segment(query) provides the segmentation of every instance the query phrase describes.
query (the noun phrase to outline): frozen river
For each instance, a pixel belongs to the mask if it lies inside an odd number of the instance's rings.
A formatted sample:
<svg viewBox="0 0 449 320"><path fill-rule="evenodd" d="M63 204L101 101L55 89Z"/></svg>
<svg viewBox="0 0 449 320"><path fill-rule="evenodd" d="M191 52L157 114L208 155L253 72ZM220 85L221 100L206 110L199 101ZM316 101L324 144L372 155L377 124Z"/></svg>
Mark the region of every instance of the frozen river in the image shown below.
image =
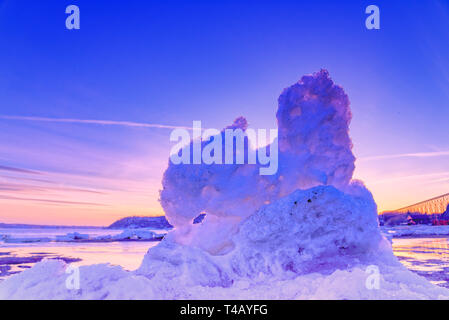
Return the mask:
<svg viewBox="0 0 449 320"><path fill-rule="evenodd" d="M121 266L127 270L134 270L139 267L147 250L159 243L155 241L127 241L105 242L46 242L24 243L6 243L0 240L0 280L29 268L44 258L58 258L77 265L86 265L104 263ZM423 236L416 238L399 238L393 239L393 249L395 254L406 267L423 276L433 283L449 288L449 236ZM88 234L92 237L120 234L122 230L94 229L9 229L0 229L0 235L7 234L16 238L52 238L72 232L78 232L84 234ZM166 231L152 230L158 233Z"/></svg>
<svg viewBox="0 0 449 320"><path fill-rule="evenodd" d="M411 270L426 278L433 283L449 288L449 244L448 246L449 237L445 236L436 236L434 237L408 238L399 238L393 239L393 250L395 254L406 267Z"/></svg>
<svg viewBox="0 0 449 320"><path fill-rule="evenodd" d="M29 268L44 258L58 258L77 265L86 265L104 263L108 263L121 266L127 270L133 270L137 269L142 261L144 256L148 249L156 245L158 241L126 241L104 242L44 242L22 243L6 243L0 240L0 280L5 278L13 274ZM83 234L88 234L93 237L120 234L122 230L94 229L13 229L9 228L7 229L0 229L0 235L8 235L15 238L30 238L35 239L54 238L72 232L77 232ZM158 229L152 231L159 233Z"/></svg>

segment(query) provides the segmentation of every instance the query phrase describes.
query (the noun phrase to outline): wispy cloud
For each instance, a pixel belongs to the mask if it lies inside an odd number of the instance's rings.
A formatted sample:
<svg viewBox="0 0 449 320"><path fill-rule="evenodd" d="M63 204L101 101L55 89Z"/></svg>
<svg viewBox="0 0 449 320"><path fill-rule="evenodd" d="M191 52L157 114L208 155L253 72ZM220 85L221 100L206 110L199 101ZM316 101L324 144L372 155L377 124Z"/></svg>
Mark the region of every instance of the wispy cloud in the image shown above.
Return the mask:
<svg viewBox="0 0 449 320"><path fill-rule="evenodd" d="M40 122L66 123L88 124L99 125L110 125L114 126L135 127L148 128L171 129L183 129L192 130L192 127L177 126L158 124L144 123L128 121L97 120L85 119L59 118L38 117L20 116L14 116L0 115L0 119L9 120L29 121Z"/></svg>
<svg viewBox="0 0 449 320"><path fill-rule="evenodd" d="M421 182L424 180L435 177L439 177L439 179L445 179L440 177L448 176L449 172L438 172L436 173L423 174L413 175L407 175L388 178L379 180L371 181L370 180L370 185L377 184L389 183L411 179L412 180L421 180ZM438 181L436 180L431 180L434 181Z"/></svg>
<svg viewBox="0 0 449 320"><path fill-rule="evenodd" d="M106 206L103 204L87 202L64 201L58 200L49 199L29 198L16 197L12 196L0 195L0 199L7 200L29 201L36 202L41 202L58 205L58 204L69 205L77 205L96 206Z"/></svg>
<svg viewBox="0 0 449 320"><path fill-rule="evenodd" d="M434 157L449 156L449 151L441 151L437 152L431 152L409 153L400 154L388 155L381 155L379 156L361 157L357 159L361 161L380 160L390 159L405 158L421 158Z"/></svg>
<svg viewBox="0 0 449 320"><path fill-rule="evenodd" d="M18 173L35 174L41 174L40 172L26 169L18 168L14 167L4 166L0 165L0 170L12 172Z"/></svg>
<svg viewBox="0 0 449 320"><path fill-rule="evenodd" d="M6 183L0 183L0 190L11 191L35 192L43 192L52 191L50 192L59 191L76 192L103 195L108 194L101 191L89 189L81 188L76 188L61 186L50 186L52 187L47 186L31 185L26 184Z"/></svg>
<svg viewBox="0 0 449 320"><path fill-rule="evenodd" d="M35 182L47 184L57 184L57 182L45 179L38 179L23 177L19 177L7 175L1 175L0 173L0 180L5 179L22 181Z"/></svg>
<svg viewBox="0 0 449 320"><path fill-rule="evenodd" d="M449 181L449 177L444 177L446 178L442 178L431 180L429 180L428 183L438 183L447 182Z"/></svg>

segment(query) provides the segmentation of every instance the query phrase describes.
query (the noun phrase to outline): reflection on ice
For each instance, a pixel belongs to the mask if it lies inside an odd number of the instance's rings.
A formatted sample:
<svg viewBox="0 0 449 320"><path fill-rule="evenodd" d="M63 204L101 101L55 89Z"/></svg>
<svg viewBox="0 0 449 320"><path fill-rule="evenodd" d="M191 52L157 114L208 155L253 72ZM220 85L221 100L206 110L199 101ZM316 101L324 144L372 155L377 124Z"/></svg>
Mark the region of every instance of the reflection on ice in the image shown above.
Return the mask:
<svg viewBox="0 0 449 320"><path fill-rule="evenodd" d="M404 265L409 269L428 279L432 283L449 288L449 245L447 237L435 237L433 238L415 238L411 239L403 238L397 238L393 239L393 250L395 254Z"/></svg>
<svg viewBox="0 0 449 320"><path fill-rule="evenodd" d="M0 248L0 280L4 279L12 274L20 272L45 258L57 258L76 265L87 265L108 263L112 265L119 265L128 270L134 270L139 267L146 252L158 242L109 242L107 243L51 243L25 244L12 246L5 248Z"/></svg>
<svg viewBox="0 0 449 320"><path fill-rule="evenodd" d="M0 229L0 234L8 235L10 240L16 239L17 241L2 241L0 235L0 281L14 274L29 268L45 258L58 259L78 265L87 265L108 263L112 265L119 265L128 270L134 270L138 268L147 250L158 243L153 241L132 241L140 239L150 239L153 235L161 236L163 231L151 230L123 230L87 229L15 229ZM94 241L86 240L84 234L90 239L105 239L102 241ZM47 241L36 241L40 239L50 239Z"/></svg>

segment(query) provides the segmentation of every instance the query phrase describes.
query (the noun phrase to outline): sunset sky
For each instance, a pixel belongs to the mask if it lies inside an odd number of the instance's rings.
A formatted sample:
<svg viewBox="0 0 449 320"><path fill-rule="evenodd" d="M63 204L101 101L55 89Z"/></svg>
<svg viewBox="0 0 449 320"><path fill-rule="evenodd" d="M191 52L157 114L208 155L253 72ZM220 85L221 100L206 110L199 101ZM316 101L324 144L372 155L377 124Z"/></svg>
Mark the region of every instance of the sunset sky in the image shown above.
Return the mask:
<svg viewBox="0 0 449 320"><path fill-rule="evenodd" d="M17 223L83 225L107 225L124 216L164 214L158 202L161 177L168 163L170 127L191 126L193 120L201 120L205 127L218 128L228 126L237 116L245 116L253 128L274 128L278 96L284 88L299 80L302 75L326 68L335 82L343 87L350 98L353 115L351 134L357 159L355 177L362 180L373 193L380 211L394 209L449 192L449 5L447 1L373 1L222 1L89 1L85 0L33 2L25 0L0 0L0 222ZM381 12L381 30L365 29L365 7L370 4L379 5ZM81 12L81 30L65 29L65 9L68 4L77 4Z"/></svg>

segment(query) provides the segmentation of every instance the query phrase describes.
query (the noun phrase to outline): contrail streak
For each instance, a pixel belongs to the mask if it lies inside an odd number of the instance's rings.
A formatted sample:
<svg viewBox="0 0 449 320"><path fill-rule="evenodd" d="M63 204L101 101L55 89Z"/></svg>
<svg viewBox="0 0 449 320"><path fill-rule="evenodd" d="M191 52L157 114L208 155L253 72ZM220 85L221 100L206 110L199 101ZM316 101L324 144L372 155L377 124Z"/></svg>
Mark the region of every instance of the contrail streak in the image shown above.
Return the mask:
<svg viewBox="0 0 449 320"><path fill-rule="evenodd" d="M432 157L445 156L449 156L449 151L442 151L440 152L431 152L411 153L400 154L390 155L383 155L379 156L361 157L357 159L359 160L365 161L374 160L395 159L400 158L421 158Z"/></svg>
<svg viewBox="0 0 449 320"><path fill-rule="evenodd" d="M12 116L0 115L0 119L11 120L31 121L42 122L65 123L91 124L98 125L111 125L115 126L136 127L149 128L172 129L181 129L192 130L192 127L176 126L157 124L143 123L128 121L123 121L101 120L80 119L62 118L33 117L23 116Z"/></svg>

